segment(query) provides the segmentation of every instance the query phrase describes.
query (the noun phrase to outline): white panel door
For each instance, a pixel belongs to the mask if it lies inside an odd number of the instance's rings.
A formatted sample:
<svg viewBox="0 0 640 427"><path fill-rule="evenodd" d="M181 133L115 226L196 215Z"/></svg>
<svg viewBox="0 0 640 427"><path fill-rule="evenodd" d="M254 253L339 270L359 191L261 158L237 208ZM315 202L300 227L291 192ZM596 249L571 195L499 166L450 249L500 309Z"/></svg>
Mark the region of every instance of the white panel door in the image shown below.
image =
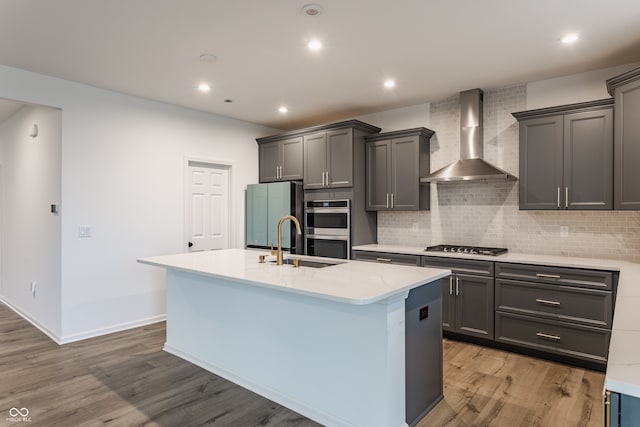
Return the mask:
<svg viewBox="0 0 640 427"><path fill-rule="evenodd" d="M190 162L188 168L188 176L187 189L188 193L187 210L187 231L188 247L190 251L198 251L228 248L230 239L229 211L230 207L229 196L229 168L223 168L196 162Z"/></svg>

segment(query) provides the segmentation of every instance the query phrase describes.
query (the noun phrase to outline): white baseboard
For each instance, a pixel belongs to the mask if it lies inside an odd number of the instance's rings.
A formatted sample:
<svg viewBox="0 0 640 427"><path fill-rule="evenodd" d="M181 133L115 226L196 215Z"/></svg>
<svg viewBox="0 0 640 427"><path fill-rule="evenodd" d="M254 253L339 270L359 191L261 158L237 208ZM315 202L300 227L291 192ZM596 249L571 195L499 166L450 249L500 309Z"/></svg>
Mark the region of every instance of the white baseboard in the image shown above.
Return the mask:
<svg viewBox="0 0 640 427"><path fill-rule="evenodd" d="M23 311L4 297L0 296L0 302L1 302L21 317L30 323L39 330L47 336L52 340L58 344L62 344L60 337L54 333L49 329L45 326L40 323L40 322Z"/></svg>
<svg viewBox="0 0 640 427"><path fill-rule="evenodd" d="M60 340L59 344L65 344L78 341L127 330L155 323L161 322L166 320L166 314L160 314L162 315L152 316L147 318L139 319L132 321L95 329L71 335L63 336Z"/></svg>
<svg viewBox="0 0 640 427"><path fill-rule="evenodd" d="M187 361L264 397L301 414L323 425L339 427L357 427L352 424L342 419L337 418L333 415L319 410L296 400L277 391L256 383L250 379L239 376L235 373L202 360L196 356L165 343L163 350ZM399 427L408 427L406 423Z"/></svg>
<svg viewBox="0 0 640 427"><path fill-rule="evenodd" d="M132 321L95 329L75 334L60 337L38 321L9 301L4 297L0 296L0 302L8 307L21 317L26 320L42 332L59 345L67 344L73 342L127 330L167 320L166 319L166 314L159 315Z"/></svg>

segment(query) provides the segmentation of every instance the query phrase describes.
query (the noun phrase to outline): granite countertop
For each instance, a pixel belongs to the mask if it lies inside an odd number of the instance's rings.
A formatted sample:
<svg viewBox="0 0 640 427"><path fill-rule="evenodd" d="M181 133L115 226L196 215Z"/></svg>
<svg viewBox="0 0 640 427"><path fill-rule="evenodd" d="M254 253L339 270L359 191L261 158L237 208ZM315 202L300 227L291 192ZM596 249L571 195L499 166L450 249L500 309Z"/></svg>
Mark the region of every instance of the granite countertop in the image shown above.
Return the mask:
<svg viewBox="0 0 640 427"><path fill-rule="evenodd" d="M367 263L357 261L337 260L340 264L322 268L301 267L295 268L290 265L276 266L273 262L258 263L258 255L267 255L268 262L276 258L267 251L232 249L209 251L141 258L137 262L170 269L234 281L294 293L351 304L369 304L408 293L411 289L421 285L450 275L450 270ZM310 257L285 254L285 258L296 258L312 260L326 261L327 258Z"/></svg>
<svg viewBox="0 0 640 427"><path fill-rule="evenodd" d="M451 258L478 259L490 261L545 265L615 271L619 271L619 278L607 367L605 381L605 389L640 398L640 264L615 260L569 257L515 253L509 253L496 256L477 255L437 252L426 252L423 247L396 245L390 245L370 244L372 245L355 246L353 250L420 255L437 256Z"/></svg>

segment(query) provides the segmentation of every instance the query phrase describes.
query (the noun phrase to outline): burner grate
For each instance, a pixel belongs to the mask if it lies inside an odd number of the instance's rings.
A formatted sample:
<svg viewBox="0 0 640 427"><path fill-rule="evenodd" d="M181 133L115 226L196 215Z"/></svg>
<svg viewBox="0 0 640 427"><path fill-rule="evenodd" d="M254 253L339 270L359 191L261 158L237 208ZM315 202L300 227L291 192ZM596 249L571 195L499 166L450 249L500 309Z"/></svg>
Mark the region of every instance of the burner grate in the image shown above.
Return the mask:
<svg viewBox="0 0 640 427"><path fill-rule="evenodd" d="M504 248L478 247L474 246L452 245L437 245L433 246L428 246L424 251L431 251L453 253L470 254L485 255L496 256L508 252L508 249Z"/></svg>

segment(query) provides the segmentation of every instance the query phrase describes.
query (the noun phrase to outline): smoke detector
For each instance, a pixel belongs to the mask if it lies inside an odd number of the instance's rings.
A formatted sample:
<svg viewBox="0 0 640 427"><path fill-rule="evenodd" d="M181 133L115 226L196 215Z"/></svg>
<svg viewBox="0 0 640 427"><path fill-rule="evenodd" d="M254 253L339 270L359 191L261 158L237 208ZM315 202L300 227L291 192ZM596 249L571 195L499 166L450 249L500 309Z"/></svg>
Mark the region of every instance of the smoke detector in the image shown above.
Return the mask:
<svg viewBox="0 0 640 427"><path fill-rule="evenodd" d="M303 13L310 16L315 16L320 15L323 9L321 5L316 3L311 3L304 5L302 8Z"/></svg>

